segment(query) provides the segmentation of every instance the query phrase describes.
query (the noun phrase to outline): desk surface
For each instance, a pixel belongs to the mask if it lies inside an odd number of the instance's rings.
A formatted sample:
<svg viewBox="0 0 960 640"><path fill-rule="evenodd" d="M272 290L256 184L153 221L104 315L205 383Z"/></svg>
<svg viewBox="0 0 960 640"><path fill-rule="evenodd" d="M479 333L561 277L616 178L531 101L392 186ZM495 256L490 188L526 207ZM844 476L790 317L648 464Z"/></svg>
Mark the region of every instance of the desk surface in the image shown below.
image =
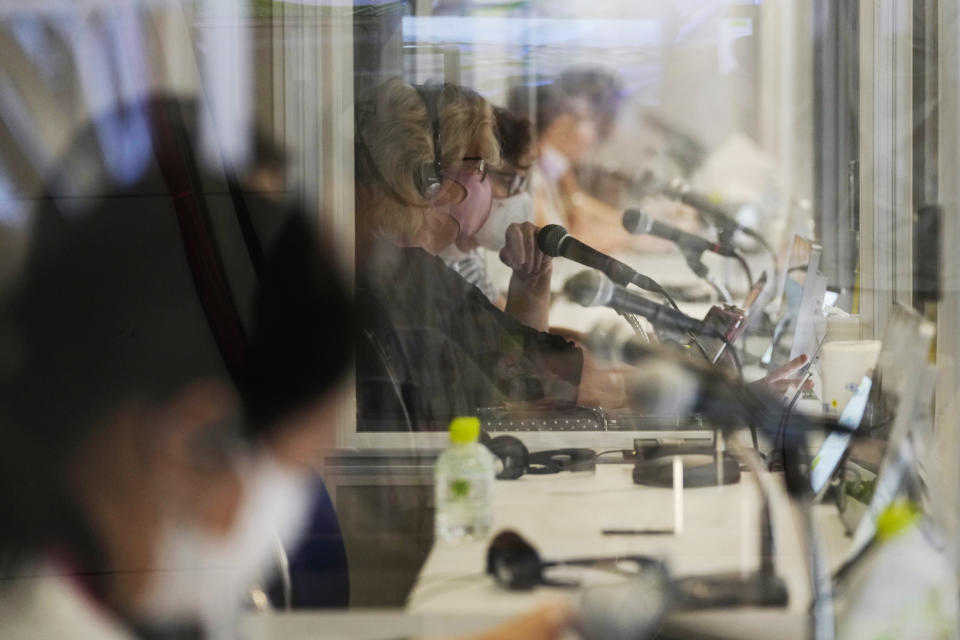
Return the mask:
<svg viewBox="0 0 960 640"><path fill-rule="evenodd" d="M682 535L636 536L602 536L601 530L608 527L661 528L672 526L672 490L633 485L630 464L601 464L595 474L586 473L549 476L526 476L517 481L501 481L496 484L494 534L506 528L517 530L548 559L588 555L649 554L666 558L676 576L728 571L752 571L757 567L759 542L759 499L756 486L749 474L744 474L740 483L719 488L685 489L685 523ZM571 595L569 591L543 588L526 593L505 592L482 574L488 540L460 545L435 544L408 599L408 611L420 615L470 615L522 613L541 600ZM788 585L791 604L784 610L743 609L671 615L670 626L720 637L771 637L771 628L777 628L776 638L804 637L809 595L805 557L793 508L787 501L778 477L772 478L778 498L773 505L777 569ZM815 510L832 557L839 557L847 545L840 522L832 508L824 505Z"/></svg>

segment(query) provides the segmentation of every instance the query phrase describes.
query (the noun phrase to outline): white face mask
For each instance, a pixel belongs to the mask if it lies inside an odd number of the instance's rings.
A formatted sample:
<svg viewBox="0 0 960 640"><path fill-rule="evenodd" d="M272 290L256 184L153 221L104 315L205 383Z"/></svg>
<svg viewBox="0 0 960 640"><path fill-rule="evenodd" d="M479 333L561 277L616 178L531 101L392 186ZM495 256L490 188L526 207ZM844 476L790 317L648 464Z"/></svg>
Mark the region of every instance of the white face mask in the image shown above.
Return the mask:
<svg viewBox="0 0 960 640"><path fill-rule="evenodd" d="M500 251L506 244L505 236L507 228L512 224L517 223L532 222L534 217L533 202L531 195L527 192L522 192L513 196L501 199L494 198L490 215L487 220L474 236L478 243L483 247L493 251Z"/></svg>
<svg viewBox="0 0 960 640"><path fill-rule="evenodd" d="M192 523L172 523L162 535L156 566L146 600L146 617L150 622L194 621L200 623L212 640L231 640L236 637L236 616L243 597L277 561L280 543L287 551L296 544L307 523L311 494L309 477L271 459L266 454L241 465L244 492L243 499L232 530L224 536L213 534Z"/></svg>
<svg viewBox="0 0 960 640"><path fill-rule="evenodd" d="M550 182L556 182L567 173L570 167L570 162L567 156L551 145L544 144L541 149L538 161L539 167Z"/></svg>

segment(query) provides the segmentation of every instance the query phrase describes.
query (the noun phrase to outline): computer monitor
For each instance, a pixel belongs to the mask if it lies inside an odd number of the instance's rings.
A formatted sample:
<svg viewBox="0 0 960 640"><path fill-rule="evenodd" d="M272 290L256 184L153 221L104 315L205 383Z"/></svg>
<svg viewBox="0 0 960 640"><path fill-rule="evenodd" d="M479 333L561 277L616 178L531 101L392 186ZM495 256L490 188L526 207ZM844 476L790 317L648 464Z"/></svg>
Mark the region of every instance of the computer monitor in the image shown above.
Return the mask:
<svg viewBox="0 0 960 640"><path fill-rule="evenodd" d="M886 441L885 453L879 467L873 496L855 531L852 543L847 555L847 562L858 556L873 538L876 531L876 520L900 492L905 482L916 470L917 461L914 438L914 430L920 405L929 389L925 383L929 352L934 333L934 326L913 310L900 305L895 305L888 320L873 390L871 403L872 415L867 428L885 431Z"/></svg>
<svg viewBox="0 0 960 640"><path fill-rule="evenodd" d="M829 486L830 479L837 470L847 453L853 436L849 433L839 432L832 432L827 436L811 462L810 469L810 476L811 488L816 499L822 497ZM857 389L844 408L838 420L841 426L851 430L858 430L867 408L873 381L871 375L865 375L861 381Z"/></svg>
<svg viewBox="0 0 960 640"><path fill-rule="evenodd" d="M826 279L820 274L820 259L823 247L808 239L795 235L779 285L780 307L779 317L770 345L761 358L761 363L770 368L775 368L802 354L812 355L818 344L818 320L822 319L823 304L826 291Z"/></svg>

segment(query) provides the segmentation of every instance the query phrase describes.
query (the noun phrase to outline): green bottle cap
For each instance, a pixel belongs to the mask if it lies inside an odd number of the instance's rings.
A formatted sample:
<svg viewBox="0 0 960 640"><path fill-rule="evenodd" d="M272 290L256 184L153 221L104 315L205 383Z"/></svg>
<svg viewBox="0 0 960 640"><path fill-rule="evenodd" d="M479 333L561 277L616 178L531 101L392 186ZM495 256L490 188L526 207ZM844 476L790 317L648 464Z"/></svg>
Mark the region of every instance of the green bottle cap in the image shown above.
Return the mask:
<svg viewBox="0 0 960 640"><path fill-rule="evenodd" d="M450 441L455 443L462 444L467 444L477 441L480 433L480 421L478 417L474 416L461 416L453 419L449 426Z"/></svg>

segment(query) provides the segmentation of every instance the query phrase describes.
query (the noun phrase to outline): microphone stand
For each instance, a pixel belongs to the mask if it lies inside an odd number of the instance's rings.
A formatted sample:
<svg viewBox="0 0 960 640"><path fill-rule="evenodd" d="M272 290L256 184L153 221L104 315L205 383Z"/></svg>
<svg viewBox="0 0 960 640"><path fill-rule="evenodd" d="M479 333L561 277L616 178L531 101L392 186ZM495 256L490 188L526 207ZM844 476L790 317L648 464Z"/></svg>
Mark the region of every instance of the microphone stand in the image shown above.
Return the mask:
<svg viewBox="0 0 960 640"><path fill-rule="evenodd" d="M694 610L748 606L779 607L788 605L789 594L785 581L777 574L774 560L775 544L772 527L771 508L771 490L760 459L754 450L741 447L734 441L731 446L735 453L746 465L753 475L760 498L760 535L759 566L757 571L748 576L742 576L738 573L725 573L683 578L675 583L679 609Z"/></svg>
<svg viewBox="0 0 960 640"><path fill-rule="evenodd" d="M640 336L646 343L651 343L651 339L643 327L638 318L635 314L618 311L617 312L631 327L634 331L636 335Z"/></svg>
<svg viewBox="0 0 960 640"><path fill-rule="evenodd" d="M702 263L702 254L698 255L691 252L684 252L685 259L691 271L710 285L718 295L720 300L727 304L732 304L733 300L731 295L725 287L711 275L708 268Z"/></svg>
<svg viewBox="0 0 960 640"><path fill-rule="evenodd" d="M791 409L787 408L787 421L782 415L778 421L776 415L771 415L758 406L747 412L758 422L767 424L766 432L771 433L774 421L782 424L782 430L778 426L777 431L783 440L782 450L784 459L784 470L788 494L792 494L799 506L805 554L809 559L808 575L811 591L811 597L809 637L813 640L834 640L836 636L834 599L826 546L814 520L812 496L804 479L794 477L798 462L805 448L806 430L793 431L787 423Z"/></svg>
<svg viewBox="0 0 960 640"><path fill-rule="evenodd" d="M834 599L831 576L827 560L827 550L821 534L815 524L812 512L812 502L808 499L799 500L804 536L804 542L809 560L809 579L811 587L811 618L810 639L815 640L832 640L836 637Z"/></svg>
<svg viewBox="0 0 960 640"><path fill-rule="evenodd" d="M752 238L765 250L770 257L772 262L773 282L776 283L779 277L778 262L777 254L767 240L758 232L752 229L745 227L740 227L735 220L728 218L722 220L716 217L712 219L718 233L718 242L730 247L734 247L734 237L738 230Z"/></svg>

